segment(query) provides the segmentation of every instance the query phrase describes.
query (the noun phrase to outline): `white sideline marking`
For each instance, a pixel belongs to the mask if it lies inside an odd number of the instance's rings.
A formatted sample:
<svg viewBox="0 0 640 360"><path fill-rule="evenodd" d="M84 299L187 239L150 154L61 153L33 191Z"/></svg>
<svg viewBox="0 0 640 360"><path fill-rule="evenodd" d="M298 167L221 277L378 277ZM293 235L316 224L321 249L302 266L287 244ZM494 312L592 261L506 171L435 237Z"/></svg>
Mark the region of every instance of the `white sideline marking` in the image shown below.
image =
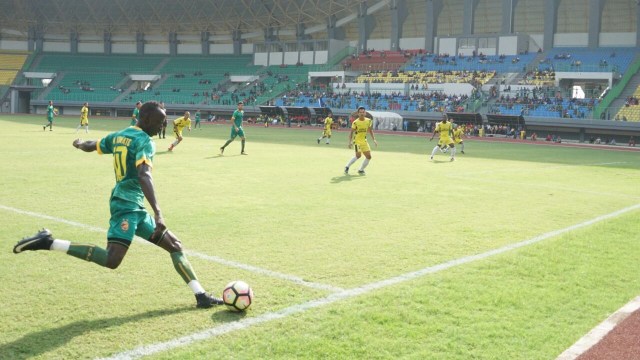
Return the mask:
<svg viewBox="0 0 640 360"><path fill-rule="evenodd" d="M264 269L250 265L203 254L189 250L184 250L187 255L200 258L209 261L232 267L238 268L259 274L288 281L311 288L336 292L343 291L344 289L325 284L312 282L307 281L299 277ZM0 209L24 215L40 218L57 222L96 232L107 233L107 230L102 228L88 225L72 221L43 214L23 210L6 206L0 204ZM148 245L152 245L143 239L136 237L136 242Z"/></svg>
<svg viewBox="0 0 640 360"><path fill-rule="evenodd" d="M205 340L238 330L242 330L255 325L283 318L312 309L331 304L335 302L364 294L372 291L418 278L426 275L436 273L457 266L481 260L542 241L555 236L594 224L598 222L616 217L630 211L640 209L640 204L637 204L566 228L549 232L521 242L509 245L479 254L463 257L416 271L403 274L395 277L335 293L322 298L291 306L278 311L267 313L251 318L247 318L234 322L220 325L205 330L168 341L138 347L100 360L123 360L134 359L191 344L197 341Z"/></svg>
<svg viewBox="0 0 640 360"><path fill-rule="evenodd" d="M637 310L640 309L640 295L615 312L610 316L575 343L568 349L558 356L556 360L573 360L587 351L601 340L620 323L630 315Z"/></svg>

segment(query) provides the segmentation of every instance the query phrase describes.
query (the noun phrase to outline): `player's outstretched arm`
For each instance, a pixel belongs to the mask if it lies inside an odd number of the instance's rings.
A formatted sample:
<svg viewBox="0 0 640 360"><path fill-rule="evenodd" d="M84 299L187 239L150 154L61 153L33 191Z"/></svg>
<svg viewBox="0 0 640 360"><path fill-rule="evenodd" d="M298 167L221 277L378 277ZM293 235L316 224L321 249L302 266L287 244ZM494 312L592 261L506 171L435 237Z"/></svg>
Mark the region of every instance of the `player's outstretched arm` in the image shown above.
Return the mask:
<svg viewBox="0 0 640 360"><path fill-rule="evenodd" d="M81 139L75 139L73 142L73 146L78 149L82 150L86 152L92 152L97 150L97 143L95 140L91 140L85 141Z"/></svg>

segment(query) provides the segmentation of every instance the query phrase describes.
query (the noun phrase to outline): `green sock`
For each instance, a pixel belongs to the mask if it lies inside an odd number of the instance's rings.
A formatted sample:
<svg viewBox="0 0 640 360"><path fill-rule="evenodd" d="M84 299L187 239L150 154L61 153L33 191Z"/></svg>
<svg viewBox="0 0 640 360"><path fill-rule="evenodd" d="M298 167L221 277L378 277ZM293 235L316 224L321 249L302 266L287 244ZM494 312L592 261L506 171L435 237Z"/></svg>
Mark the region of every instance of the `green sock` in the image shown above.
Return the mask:
<svg viewBox="0 0 640 360"><path fill-rule="evenodd" d="M245 140L242 140L241 143L241 152L244 152L245 146Z"/></svg>
<svg viewBox="0 0 640 360"><path fill-rule="evenodd" d="M197 280L195 273L191 265L184 254L181 252L174 252L176 253L171 253L171 257L176 270L188 285L192 280Z"/></svg>
<svg viewBox="0 0 640 360"><path fill-rule="evenodd" d="M108 253L105 249L98 247L94 245L78 244L71 244L67 253L67 254L84 260L93 262L101 266L105 267L107 263Z"/></svg>
<svg viewBox="0 0 640 360"><path fill-rule="evenodd" d="M223 149L227 147L226 146L230 144L230 143L234 140L230 139L222 146Z"/></svg>

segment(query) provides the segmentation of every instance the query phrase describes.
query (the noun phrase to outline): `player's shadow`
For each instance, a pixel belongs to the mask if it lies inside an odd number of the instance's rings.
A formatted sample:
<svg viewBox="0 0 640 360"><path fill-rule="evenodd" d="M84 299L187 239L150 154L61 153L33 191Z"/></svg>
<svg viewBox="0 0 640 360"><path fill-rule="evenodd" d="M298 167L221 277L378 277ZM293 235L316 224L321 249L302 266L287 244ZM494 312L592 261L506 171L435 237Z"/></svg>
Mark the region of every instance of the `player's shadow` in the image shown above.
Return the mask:
<svg viewBox="0 0 640 360"><path fill-rule="evenodd" d="M240 157L241 155L242 154L237 154L223 155L218 154L204 158L207 159L216 159L223 158Z"/></svg>
<svg viewBox="0 0 640 360"><path fill-rule="evenodd" d="M59 327L33 332L25 335L21 338L17 339L12 342L0 345L0 352L2 358L11 359L26 359L38 356L65 345L75 338L91 332L100 331L108 328L115 327L128 323L135 323L139 321L151 318L173 315L189 311L203 311L194 307L179 308L155 310L128 316L91 320L82 320Z"/></svg>
<svg viewBox="0 0 640 360"><path fill-rule="evenodd" d="M442 160L435 159L430 161L431 162L434 164L438 164L451 163L451 161L448 157L446 160L442 159Z"/></svg>
<svg viewBox="0 0 640 360"><path fill-rule="evenodd" d="M345 174L345 175L333 177L330 182L333 184L357 180L365 177L365 175L351 175Z"/></svg>

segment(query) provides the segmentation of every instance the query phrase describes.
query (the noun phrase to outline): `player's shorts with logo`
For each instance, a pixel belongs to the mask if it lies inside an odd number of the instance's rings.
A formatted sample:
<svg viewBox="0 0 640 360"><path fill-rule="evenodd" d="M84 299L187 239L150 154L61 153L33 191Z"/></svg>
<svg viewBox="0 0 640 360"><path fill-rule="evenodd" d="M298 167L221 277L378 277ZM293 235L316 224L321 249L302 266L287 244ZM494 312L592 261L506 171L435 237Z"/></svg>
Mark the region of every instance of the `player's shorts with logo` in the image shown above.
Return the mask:
<svg viewBox="0 0 640 360"><path fill-rule="evenodd" d="M324 129L323 134L324 137L331 137L332 133L331 129Z"/></svg>
<svg viewBox="0 0 640 360"><path fill-rule="evenodd" d="M146 209L133 202L114 197L110 202L110 210L111 216L110 221L110 226L107 235L108 243L117 243L129 247L135 235L145 239L149 240L155 228L155 220L149 214Z"/></svg>
<svg viewBox="0 0 640 360"><path fill-rule="evenodd" d="M245 133L244 132L243 127L239 127L238 131L235 130L235 127L232 126L231 131L230 138L232 138L232 139L238 136L243 137L245 137Z"/></svg>
<svg viewBox="0 0 640 360"><path fill-rule="evenodd" d="M448 136L441 136L438 143L441 146L452 144L455 142Z"/></svg>
<svg viewBox="0 0 640 360"><path fill-rule="evenodd" d="M370 151L370 147L367 141L363 141L365 142L356 142L355 145L355 151L358 152L366 152Z"/></svg>

